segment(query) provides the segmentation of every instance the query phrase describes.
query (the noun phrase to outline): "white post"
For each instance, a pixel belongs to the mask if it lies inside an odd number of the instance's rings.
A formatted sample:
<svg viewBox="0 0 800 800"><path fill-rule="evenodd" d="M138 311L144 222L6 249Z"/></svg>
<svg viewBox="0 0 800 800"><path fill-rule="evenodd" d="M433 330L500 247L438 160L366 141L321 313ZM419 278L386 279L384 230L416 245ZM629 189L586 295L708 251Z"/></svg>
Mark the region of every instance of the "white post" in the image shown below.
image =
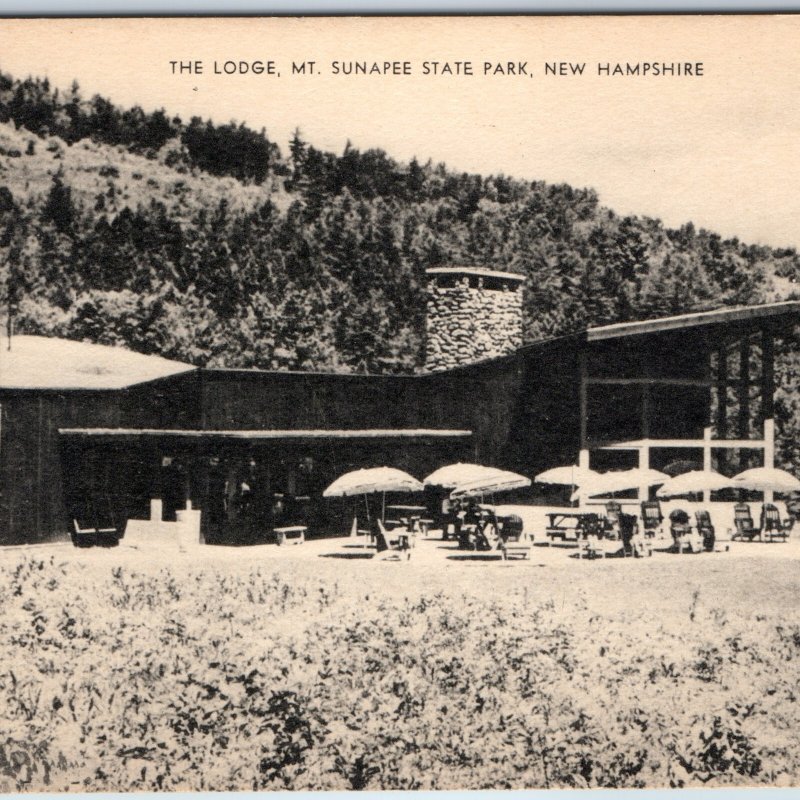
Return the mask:
<svg viewBox="0 0 800 800"><path fill-rule="evenodd" d="M775 448L774 400L774 349L772 333L765 329L762 333L762 395L763 433L764 448L763 452L764 466L768 468L774 468ZM767 490L764 494L764 503L772 503L774 499L774 493Z"/></svg>
<svg viewBox="0 0 800 800"><path fill-rule="evenodd" d="M704 428L703 435L704 442L703 449L703 467L704 471L711 471L712 467L712 451L711 447L712 433L712 427L709 425ZM704 490L701 494L701 501L706 502L706 493ZM710 493L709 491L708 496L710 502Z"/></svg>
<svg viewBox="0 0 800 800"><path fill-rule="evenodd" d="M638 460L638 466L640 470L648 470L650 467L650 448L649 444L644 444L639 447ZM649 492L649 485L645 483L638 488L638 497L640 501L647 500Z"/></svg>
<svg viewBox="0 0 800 800"><path fill-rule="evenodd" d="M578 465L583 469L589 469L590 461L590 452L588 448L588 417L587 370L586 355L584 351L579 354L579 405L580 427L580 445ZM585 503L585 495L581 491L578 502L579 507L583 507Z"/></svg>

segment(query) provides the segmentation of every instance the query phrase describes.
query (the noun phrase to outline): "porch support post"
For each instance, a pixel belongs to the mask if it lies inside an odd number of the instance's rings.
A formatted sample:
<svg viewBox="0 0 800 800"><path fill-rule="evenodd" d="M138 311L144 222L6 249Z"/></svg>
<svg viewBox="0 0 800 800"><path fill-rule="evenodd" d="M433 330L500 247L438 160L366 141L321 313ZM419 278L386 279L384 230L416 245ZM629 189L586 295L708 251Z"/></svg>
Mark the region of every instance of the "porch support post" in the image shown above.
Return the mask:
<svg viewBox="0 0 800 800"><path fill-rule="evenodd" d="M750 343L748 334L744 334L740 341L739 390L739 411L738 418L739 435L741 439L749 439L750 408L749 399L749 382ZM749 467L749 457L743 468Z"/></svg>
<svg viewBox="0 0 800 800"><path fill-rule="evenodd" d="M765 328L762 332L762 406L764 448L763 453L764 466L770 468L774 467L775 446L774 441L775 437L774 416L774 343L772 331ZM771 490L764 493L764 501L768 503L773 502L774 494Z"/></svg>
<svg viewBox="0 0 800 800"><path fill-rule="evenodd" d="M638 455L638 465L639 469L645 470L650 468L650 428L649 424L650 418L650 386L646 384L642 388L641 421L641 429L642 439L647 442L639 448ZM647 485L639 486L638 497L640 501L648 499L649 488Z"/></svg>
<svg viewBox="0 0 800 800"><path fill-rule="evenodd" d="M727 435L728 391L728 362L727 341L723 340L717 352L717 404L716 439L725 439ZM726 452L722 466L727 466L727 454ZM719 458L723 458L722 452Z"/></svg>
<svg viewBox="0 0 800 800"><path fill-rule="evenodd" d="M638 465L639 469L646 470L650 468L650 446L649 441L638 448ZM649 487L646 483L638 488L638 499L641 501L648 499Z"/></svg>
<svg viewBox="0 0 800 800"><path fill-rule="evenodd" d="M740 343L739 418L739 436L743 439L749 438L749 376L750 344L748 336L744 336Z"/></svg>
<svg viewBox="0 0 800 800"><path fill-rule="evenodd" d="M589 469L590 455L588 445L588 398L587 375L587 359L585 351L581 351L578 356L579 364L579 405L580 427L580 446L578 464L582 469ZM579 498L579 506L583 506L585 498L582 494Z"/></svg>
<svg viewBox="0 0 800 800"><path fill-rule="evenodd" d="M711 446L713 421L711 412L713 388L711 383L712 371L712 353L709 349L705 359L705 376L709 382L709 389L707 393L707 411L705 417L705 424L703 430L703 469L709 472L712 468L712 455ZM704 490L701 494L701 502L710 501L710 491L707 495Z"/></svg>

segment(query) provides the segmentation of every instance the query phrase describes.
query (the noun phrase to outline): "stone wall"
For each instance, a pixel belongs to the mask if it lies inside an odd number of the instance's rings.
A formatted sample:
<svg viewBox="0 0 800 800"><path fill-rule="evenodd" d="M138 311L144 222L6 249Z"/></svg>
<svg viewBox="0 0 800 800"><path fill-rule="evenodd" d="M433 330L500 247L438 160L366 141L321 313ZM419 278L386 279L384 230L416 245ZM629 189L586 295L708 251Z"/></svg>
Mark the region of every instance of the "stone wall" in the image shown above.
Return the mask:
<svg viewBox="0 0 800 800"><path fill-rule="evenodd" d="M522 294L517 283L510 283L499 288L485 289L481 281L471 281L466 276L453 286L441 286L434 277L429 281L427 303L425 370L437 371L511 353L522 345Z"/></svg>

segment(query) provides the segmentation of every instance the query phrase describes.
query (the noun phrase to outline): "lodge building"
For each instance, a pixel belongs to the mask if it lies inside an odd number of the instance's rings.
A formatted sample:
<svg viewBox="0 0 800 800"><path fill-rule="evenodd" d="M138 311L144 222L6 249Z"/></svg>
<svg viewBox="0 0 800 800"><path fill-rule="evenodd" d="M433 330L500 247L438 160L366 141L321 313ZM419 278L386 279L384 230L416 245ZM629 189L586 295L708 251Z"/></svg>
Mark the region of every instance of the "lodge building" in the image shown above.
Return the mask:
<svg viewBox="0 0 800 800"><path fill-rule="evenodd" d="M35 336L16 336L0 350L0 545L67 539L74 517L89 507L118 521L149 518L156 500L168 520L189 501L202 512L203 535L208 543L261 541L277 522L304 521L315 534L342 533L343 501L322 500L322 489L341 473L359 467L391 464L421 477L444 464L461 460L502 467L531 476L552 466L575 463L601 470L637 466L660 468L681 458L731 474L749 466L772 465L774 458L774 340L800 323L800 301L740 307L598 327L523 346L520 275L466 267L429 269L425 370L413 375L332 374L201 368L121 349ZM518 493L519 502L543 501L541 486Z"/></svg>

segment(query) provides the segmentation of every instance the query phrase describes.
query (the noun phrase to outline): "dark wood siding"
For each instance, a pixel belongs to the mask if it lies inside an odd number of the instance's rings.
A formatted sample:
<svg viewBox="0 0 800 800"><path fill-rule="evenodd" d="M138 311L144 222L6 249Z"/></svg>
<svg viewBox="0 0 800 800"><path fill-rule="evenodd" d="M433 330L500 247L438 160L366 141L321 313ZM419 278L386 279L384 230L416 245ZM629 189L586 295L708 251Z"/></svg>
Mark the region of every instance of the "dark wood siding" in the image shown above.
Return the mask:
<svg viewBox="0 0 800 800"><path fill-rule="evenodd" d="M2 411L2 429L0 433L0 544L43 541L67 536L67 517L64 503L62 451L58 427L117 426L121 423L120 399L115 392L24 392L0 392Z"/></svg>
<svg viewBox="0 0 800 800"><path fill-rule="evenodd" d="M208 370L202 376L203 429L209 430L302 429L345 429L435 427L424 425L424 415L416 394L417 378L411 377L292 374Z"/></svg>

